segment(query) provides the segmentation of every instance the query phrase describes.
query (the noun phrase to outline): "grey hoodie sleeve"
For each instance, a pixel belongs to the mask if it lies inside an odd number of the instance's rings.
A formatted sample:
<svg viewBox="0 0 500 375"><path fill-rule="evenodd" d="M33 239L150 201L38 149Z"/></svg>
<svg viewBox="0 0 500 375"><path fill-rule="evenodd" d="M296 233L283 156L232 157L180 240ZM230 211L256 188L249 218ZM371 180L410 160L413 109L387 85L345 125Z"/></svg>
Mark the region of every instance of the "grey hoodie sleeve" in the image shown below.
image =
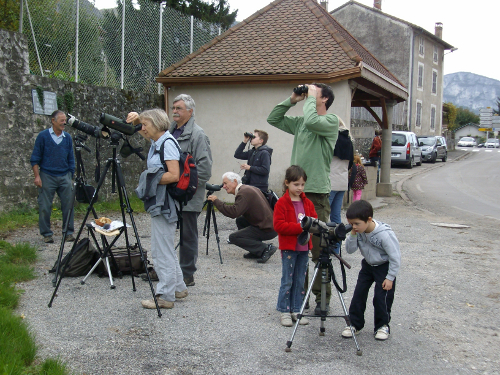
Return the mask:
<svg viewBox="0 0 500 375"><path fill-rule="evenodd" d="M345 244L345 248L347 252L347 253L351 254L355 252L358 248L357 239L358 237L358 233L357 235L353 235L350 233L348 233L346 237Z"/></svg>
<svg viewBox="0 0 500 375"><path fill-rule="evenodd" d="M392 282L396 277L400 267L401 261L400 245L393 231L391 230L385 232L382 241L382 246L389 258L389 269L386 278Z"/></svg>

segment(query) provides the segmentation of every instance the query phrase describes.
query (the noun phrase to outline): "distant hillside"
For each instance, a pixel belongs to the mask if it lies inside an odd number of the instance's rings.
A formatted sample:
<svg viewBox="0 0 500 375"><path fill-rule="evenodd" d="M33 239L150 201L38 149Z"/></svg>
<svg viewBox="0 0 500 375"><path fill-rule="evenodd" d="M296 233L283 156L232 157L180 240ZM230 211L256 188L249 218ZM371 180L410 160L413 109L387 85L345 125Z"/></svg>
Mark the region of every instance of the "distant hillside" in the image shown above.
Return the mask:
<svg viewBox="0 0 500 375"><path fill-rule="evenodd" d="M478 114L480 108L491 107L496 109L496 98L500 96L500 81L475 74L467 72L450 73L444 76L444 84L443 101L452 103L456 106L465 107Z"/></svg>

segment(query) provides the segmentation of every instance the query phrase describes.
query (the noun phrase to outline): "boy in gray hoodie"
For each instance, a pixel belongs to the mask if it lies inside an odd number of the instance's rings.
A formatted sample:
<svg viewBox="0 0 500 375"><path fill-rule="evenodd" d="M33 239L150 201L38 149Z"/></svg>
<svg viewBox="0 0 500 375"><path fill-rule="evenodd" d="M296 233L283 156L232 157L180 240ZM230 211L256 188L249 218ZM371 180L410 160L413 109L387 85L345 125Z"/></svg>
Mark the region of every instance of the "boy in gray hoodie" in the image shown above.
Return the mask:
<svg viewBox="0 0 500 375"><path fill-rule="evenodd" d="M346 213L347 220L353 227L345 242L345 250L350 254L355 252L358 248L364 258L361 263L361 268L349 310L350 321L356 335L365 325L364 316L368 294L371 285L375 282L373 305L374 305L374 324L375 340L385 340L389 338L390 330L389 324L396 283L396 276L399 270L401 258L399 243L390 226L382 222L373 220L373 209L370 203L364 200L352 202ZM346 338L352 337L352 332L349 326L342 331L342 336Z"/></svg>

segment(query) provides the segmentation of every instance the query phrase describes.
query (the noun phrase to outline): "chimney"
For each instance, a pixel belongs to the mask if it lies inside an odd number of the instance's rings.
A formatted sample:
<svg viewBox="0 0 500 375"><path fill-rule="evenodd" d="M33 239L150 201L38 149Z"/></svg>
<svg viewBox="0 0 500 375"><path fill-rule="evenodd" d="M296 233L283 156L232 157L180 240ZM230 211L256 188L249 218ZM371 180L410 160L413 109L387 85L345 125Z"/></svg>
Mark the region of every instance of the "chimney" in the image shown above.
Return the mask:
<svg viewBox="0 0 500 375"><path fill-rule="evenodd" d="M374 8L375 8L379 10L381 10L381 4L382 0L374 0L374 6L373 4Z"/></svg>
<svg viewBox="0 0 500 375"><path fill-rule="evenodd" d="M441 22L436 22L435 25L435 36L441 39L442 39L443 25Z"/></svg>
<svg viewBox="0 0 500 375"><path fill-rule="evenodd" d="M320 4L328 13L328 0L320 0Z"/></svg>

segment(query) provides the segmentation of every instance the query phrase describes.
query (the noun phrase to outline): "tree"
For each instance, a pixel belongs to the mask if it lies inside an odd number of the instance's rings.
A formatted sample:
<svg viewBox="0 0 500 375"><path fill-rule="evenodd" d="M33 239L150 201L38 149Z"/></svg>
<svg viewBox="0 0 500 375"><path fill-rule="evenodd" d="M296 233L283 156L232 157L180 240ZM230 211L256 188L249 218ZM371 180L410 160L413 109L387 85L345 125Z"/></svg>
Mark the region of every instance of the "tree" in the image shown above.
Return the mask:
<svg viewBox="0 0 500 375"><path fill-rule="evenodd" d="M151 0L149 1L160 3L166 1L166 5L171 8L177 10L186 15L193 15L194 17L205 21L219 24L222 28L227 29L235 22L238 10L234 11L230 13L230 7L227 0L213 0L210 4L200 0Z"/></svg>
<svg viewBox="0 0 500 375"><path fill-rule="evenodd" d="M463 107L458 107L457 109L456 120L456 124L459 125L467 125L465 124L472 123L479 124L480 120L479 116L474 113L468 109Z"/></svg>
<svg viewBox="0 0 500 375"><path fill-rule="evenodd" d="M19 14L20 4L19 0L0 0L0 28L5 29L11 31L18 31L19 23Z"/></svg>
<svg viewBox="0 0 500 375"><path fill-rule="evenodd" d="M457 126L456 117L457 119L457 108L450 102L448 102L443 104L445 111L445 117L447 121L448 126L448 130L453 131L454 131Z"/></svg>
<svg viewBox="0 0 500 375"><path fill-rule="evenodd" d="M496 102L497 107L496 111L494 108L493 110L494 114L500 115L500 97L497 97Z"/></svg>

